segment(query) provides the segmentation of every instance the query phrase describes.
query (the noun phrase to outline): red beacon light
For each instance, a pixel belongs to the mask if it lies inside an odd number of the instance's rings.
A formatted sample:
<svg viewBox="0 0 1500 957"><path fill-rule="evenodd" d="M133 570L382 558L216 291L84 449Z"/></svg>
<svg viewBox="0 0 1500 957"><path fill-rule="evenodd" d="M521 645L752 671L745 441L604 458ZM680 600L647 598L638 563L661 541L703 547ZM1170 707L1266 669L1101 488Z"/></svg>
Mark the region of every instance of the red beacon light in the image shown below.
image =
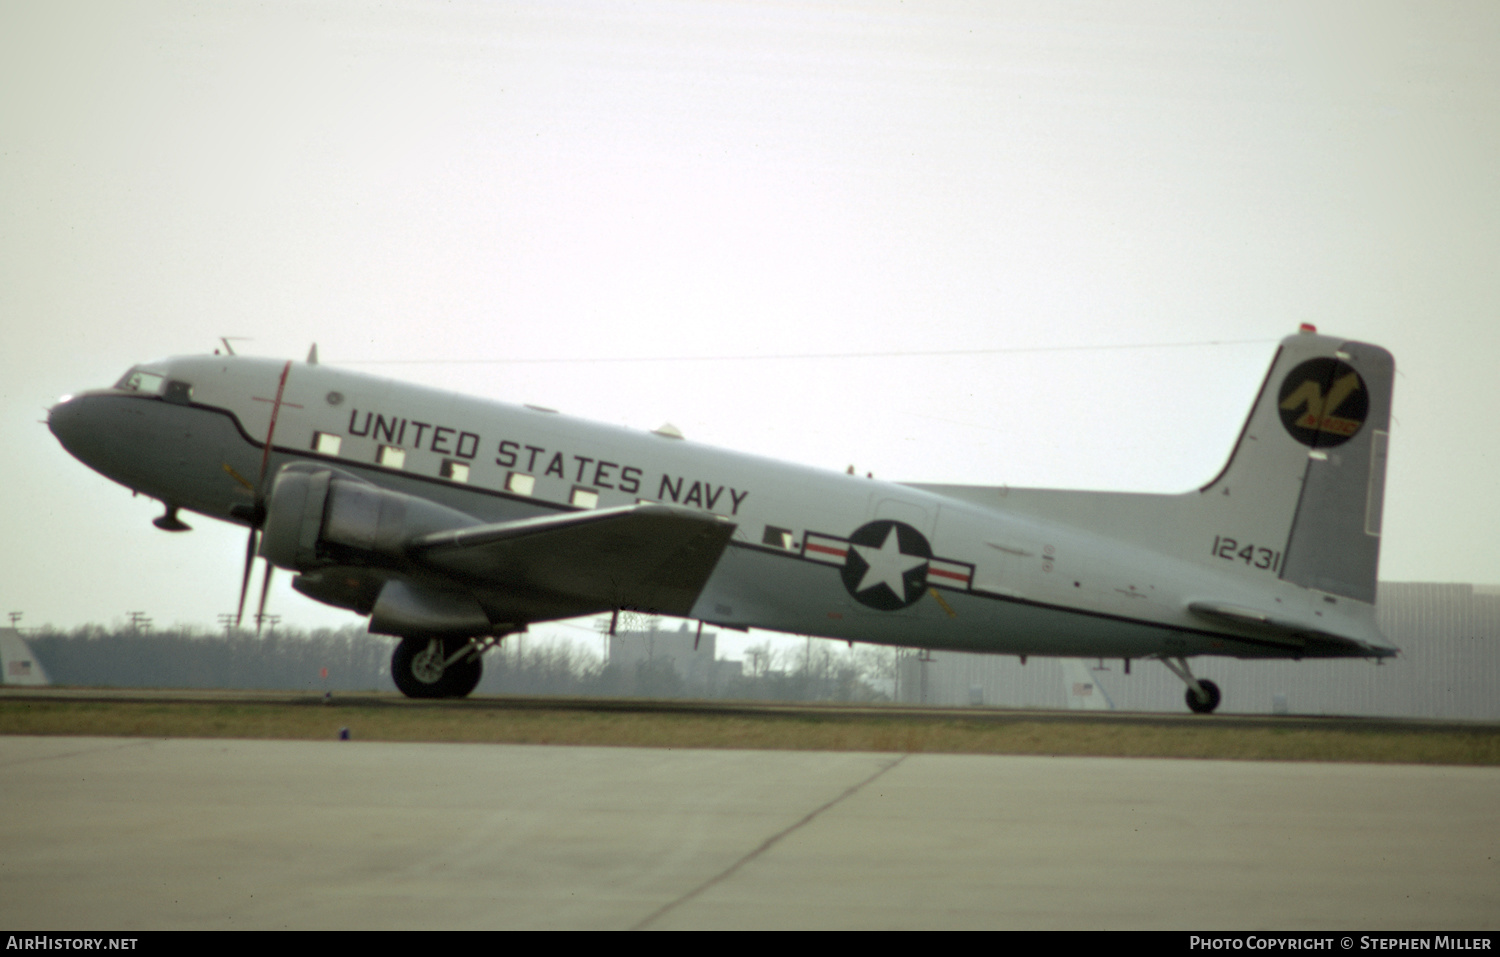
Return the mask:
<svg viewBox="0 0 1500 957"><path fill-rule="evenodd" d="M1314 324L1304 322L1299 325L1299 332L1306 334L1314 334L1318 331Z"/></svg>

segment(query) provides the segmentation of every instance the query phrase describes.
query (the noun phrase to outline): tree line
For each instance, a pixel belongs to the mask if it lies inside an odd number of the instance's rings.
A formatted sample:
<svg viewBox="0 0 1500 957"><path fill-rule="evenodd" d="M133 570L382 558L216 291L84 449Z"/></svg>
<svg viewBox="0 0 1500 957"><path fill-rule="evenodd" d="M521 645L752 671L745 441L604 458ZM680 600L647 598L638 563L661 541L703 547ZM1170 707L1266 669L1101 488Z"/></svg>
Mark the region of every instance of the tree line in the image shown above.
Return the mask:
<svg viewBox="0 0 1500 957"><path fill-rule="evenodd" d="M77 686L310 691L393 691L388 665L395 639L370 634L357 626L305 630L282 627L259 635L243 628L215 632L189 626L166 629L88 625L66 631L44 626L25 637L53 684ZM770 641L748 648L744 662L717 661L686 674L669 659L609 662L571 642L507 641L484 656L484 675L476 694L496 694L811 701L888 701L898 653L891 649L853 648L822 640L808 641L805 650L776 649Z"/></svg>

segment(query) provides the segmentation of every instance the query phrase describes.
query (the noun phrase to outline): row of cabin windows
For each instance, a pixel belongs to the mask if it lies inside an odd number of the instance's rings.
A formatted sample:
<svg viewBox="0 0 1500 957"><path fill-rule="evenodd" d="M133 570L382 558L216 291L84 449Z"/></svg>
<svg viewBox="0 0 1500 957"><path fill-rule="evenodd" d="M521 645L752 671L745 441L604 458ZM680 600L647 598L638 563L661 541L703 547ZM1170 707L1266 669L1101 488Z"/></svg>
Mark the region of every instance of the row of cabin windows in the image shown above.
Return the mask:
<svg viewBox="0 0 1500 957"><path fill-rule="evenodd" d="M376 463L382 467L399 470L405 467L406 451L400 447L382 444L377 447ZM319 454L337 457L341 453L342 437L334 433L314 432L312 449ZM506 490L514 494L530 496L535 492L535 477L529 474L513 471L508 474L505 485ZM468 483L470 475L470 466L466 463L452 459L444 459L440 469L440 477L460 483ZM597 507L599 498L598 491L582 486L574 486L570 494L570 504L582 508L589 509Z"/></svg>
<svg viewBox="0 0 1500 957"><path fill-rule="evenodd" d="M793 530L767 525L763 537L763 544L794 551L796 545ZM525 473L512 471L507 474L505 489L512 494L531 496L535 490L535 476ZM377 448L376 463L384 467L398 470L404 468L406 453L402 448L382 444ZM314 432L313 450L320 454L336 457L340 454L342 439L340 435L324 432ZM570 493L569 503L577 508L592 509L598 507L599 493L591 488L574 485ZM470 468L468 464L451 459L444 459L440 471L441 478L461 483L469 482Z"/></svg>
<svg viewBox="0 0 1500 957"><path fill-rule="evenodd" d="M400 447L382 444L377 447L376 463L384 467L399 470L405 467L406 451ZM319 454L336 457L340 455L342 441L342 437L336 434L323 432L314 432L312 449ZM455 482L468 483L471 467L466 463L452 459L443 459L440 471L441 477Z"/></svg>

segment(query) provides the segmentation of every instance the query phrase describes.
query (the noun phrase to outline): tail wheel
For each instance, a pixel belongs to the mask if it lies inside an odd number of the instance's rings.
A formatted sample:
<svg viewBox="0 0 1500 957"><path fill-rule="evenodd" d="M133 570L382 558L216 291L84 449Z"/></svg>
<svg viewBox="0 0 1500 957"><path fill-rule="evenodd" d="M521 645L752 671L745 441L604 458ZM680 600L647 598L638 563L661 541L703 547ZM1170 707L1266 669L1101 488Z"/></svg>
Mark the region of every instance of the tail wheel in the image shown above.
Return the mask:
<svg viewBox="0 0 1500 957"><path fill-rule="evenodd" d="M464 638L404 638L392 653L391 666L392 677L397 687L404 695L414 698L462 697L473 691L482 676L482 663L478 654L449 663L449 659L470 642Z"/></svg>
<svg viewBox="0 0 1500 957"><path fill-rule="evenodd" d="M1190 685L1187 689L1185 699L1188 706L1194 713L1207 714L1213 712L1221 701L1221 691L1215 683L1206 679L1198 679L1198 683L1204 693L1205 697L1201 698Z"/></svg>
<svg viewBox="0 0 1500 957"><path fill-rule="evenodd" d="M1192 674L1185 656L1173 658L1164 656L1159 660L1187 685L1185 700L1190 710L1196 713L1204 714L1211 713L1221 702L1221 694L1217 684L1205 679L1196 679Z"/></svg>

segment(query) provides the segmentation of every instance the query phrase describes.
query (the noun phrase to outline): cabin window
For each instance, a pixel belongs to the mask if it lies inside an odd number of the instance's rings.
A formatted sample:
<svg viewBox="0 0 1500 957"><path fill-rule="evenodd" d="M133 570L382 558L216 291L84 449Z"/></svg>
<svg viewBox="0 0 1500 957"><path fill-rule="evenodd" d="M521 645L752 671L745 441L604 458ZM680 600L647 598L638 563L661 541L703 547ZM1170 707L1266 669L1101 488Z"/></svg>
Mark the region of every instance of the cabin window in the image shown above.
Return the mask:
<svg viewBox="0 0 1500 957"><path fill-rule="evenodd" d="M469 480L470 468L468 464L450 459L444 459L440 473L442 478L461 483L467 483Z"/></svg>
<svg viewBox="0 0 1500 957"><path fill-rule="evenodd" d="M598 507L599 493L592 489L579 486L575 486L572 491L570 499L572 505L582 508L589 509Z"/></svg>
<svg viewBox="0 0 1500 957"><path fill-rule="evenodd" d="M794 533L790 530L767 525L762 540L764 544L791 550L795 547Z"/></svg>
<svg viewBox="0 0 1500 957"><path fill-rule="evenodd" d="M341 448L341 436L334 434L318 431L314 431L312 447L314 451L320 454L332 456L338 456Z"/></svg>
<svg viewBox="0 0 1500 957"><path fill-rule="evenodd" d="M506 490L514 494L529 496L534 493L535 479L532 475L519 472L509 472L506 483Z"/></svg>
<svg viewBox="0 0 1500 957"><path fill-rule="evenodd" d="M394 469L403 469L406 454L404 450L398 447L386 445L380 445L376 462L382 466Z"/></svg>
<svg viewBox="0 0 1500 957"><path fill-rule="evenodd" d="M177 404L188 405L192 400L192 384L179 380L168 380L165 385L163 396L169 402Z"/></svg>

